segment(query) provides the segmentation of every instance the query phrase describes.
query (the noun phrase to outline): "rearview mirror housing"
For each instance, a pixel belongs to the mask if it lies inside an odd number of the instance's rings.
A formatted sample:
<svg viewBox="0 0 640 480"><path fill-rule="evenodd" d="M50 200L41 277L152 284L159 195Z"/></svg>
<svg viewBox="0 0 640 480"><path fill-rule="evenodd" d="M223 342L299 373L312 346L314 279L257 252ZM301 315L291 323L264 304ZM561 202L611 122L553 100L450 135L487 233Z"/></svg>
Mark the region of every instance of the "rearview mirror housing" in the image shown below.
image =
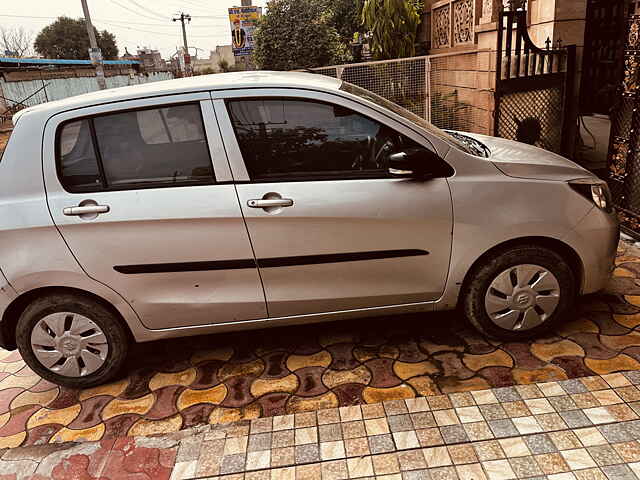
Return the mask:
<svg viewBox="0 0 640 480"><path fill-rule="evenodd" d="M410 148L397 153L391 154L388 159L389 161L388 169L390 175L397 177L428 178L445 177L453 175L453 169L434 152L425 148Z"/></svg>

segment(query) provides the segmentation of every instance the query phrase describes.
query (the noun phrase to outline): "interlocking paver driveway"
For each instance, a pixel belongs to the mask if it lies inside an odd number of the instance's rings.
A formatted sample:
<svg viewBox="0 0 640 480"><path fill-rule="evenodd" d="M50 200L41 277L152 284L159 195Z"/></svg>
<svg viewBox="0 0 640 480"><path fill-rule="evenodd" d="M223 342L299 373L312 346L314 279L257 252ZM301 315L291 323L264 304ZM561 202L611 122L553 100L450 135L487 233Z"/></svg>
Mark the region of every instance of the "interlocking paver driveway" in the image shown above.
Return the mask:
<svg viewBox="0 0 640 480"><path fill-rule="evenodd" d="M335 407L425 396L435 405L448 399L440 394L559 380L576 394L585 393L578 408L586 408L593 399L580 389L585 385L570 379L627 370L640 370L640 251L621 243L615 277L605 293L581 299L574 318L568 319L551 335L532 342L503 343L485 339L467 326L457 313L404 316L302 326L167 341L137 346L129 362L126 377L107 385L82 391L59 388L39 378L25 366L17 352L0 352L0 448L73 440L93 440L176 431L202 423L217 423ZM491 418L491 429L508 428L504 421L510 413L484 407L482 414ZM552 406L565 412L565 421L578 428L583 418L575 418L571 404ZM508 401L509 389L498 390L501 401ZM448 428L448 435L458 435L456 428Z"/></svg>

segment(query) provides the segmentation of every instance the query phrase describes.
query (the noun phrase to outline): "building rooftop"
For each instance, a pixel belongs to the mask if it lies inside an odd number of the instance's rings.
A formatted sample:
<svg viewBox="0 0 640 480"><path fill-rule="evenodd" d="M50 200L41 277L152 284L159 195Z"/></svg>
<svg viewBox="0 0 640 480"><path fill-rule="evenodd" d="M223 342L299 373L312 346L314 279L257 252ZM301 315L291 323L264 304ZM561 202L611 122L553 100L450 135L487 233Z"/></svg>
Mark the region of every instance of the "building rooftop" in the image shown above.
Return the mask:
<svg viewBox="0 0 640 480"><path fill-rule="evenodd" d="M6 63L15 64L40 65L90 65L92 64L91 60L63 59L53 59L31 58L4 57L0 57L0 64ZM106 65L123 65L138 64L141 62L128 60L105 60L102 62Z"/></svg>

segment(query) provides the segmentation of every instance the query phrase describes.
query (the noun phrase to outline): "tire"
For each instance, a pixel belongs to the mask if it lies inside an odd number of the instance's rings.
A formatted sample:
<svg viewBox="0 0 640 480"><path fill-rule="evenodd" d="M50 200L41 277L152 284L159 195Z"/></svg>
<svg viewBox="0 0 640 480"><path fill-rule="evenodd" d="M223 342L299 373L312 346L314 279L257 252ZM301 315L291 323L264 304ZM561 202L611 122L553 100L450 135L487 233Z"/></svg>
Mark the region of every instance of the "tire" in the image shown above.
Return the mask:
<svg viewBox="0 0 640 480"><path fill-rule="evenodd" d="M465 316L476 329L487 336L506 341L523 340L541 335L549 331L560 321L571 313L576 299L576 282L574 273L566 261L556 252L547 248L531 245L524 245L505 249L496 253L474 268L463 288L461 299L461 303ZM515 289L504 299L502 290L507 290L511 287ZM538 324L536 318L531 311L532 308L542 322ZM530 281L525 280L535 271L541 272L534 275ZM505 324L509 327L517 315L518 320L509 328L504 328ZM558 299L554 310L550 306L556 301L551 296ZM526 285L521 290L520 285Z"/></svg>
<svg viewBox="0 0 640 480"><path fill-rule="evenodd" d="M37 299L29 304L18 319L16 331L16 342L20 353L29 367L43 378L59 385L72 388L87 388L107 382L119 373L126 359L129 346L129 338L118 316L101 303L80 295L63 293L50 295ZM55 364L50 365L59 356L59 360Z"/></svg>

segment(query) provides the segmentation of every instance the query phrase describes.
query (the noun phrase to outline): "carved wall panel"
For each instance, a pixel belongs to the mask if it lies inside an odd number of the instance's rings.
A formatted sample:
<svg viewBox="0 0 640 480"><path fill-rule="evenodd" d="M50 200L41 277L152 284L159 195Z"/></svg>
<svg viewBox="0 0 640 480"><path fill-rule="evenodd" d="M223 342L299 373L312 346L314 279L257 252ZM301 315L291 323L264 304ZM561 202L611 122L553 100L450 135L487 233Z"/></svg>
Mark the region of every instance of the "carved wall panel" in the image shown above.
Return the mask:
<svg viewBox="0 0 640 480"><path fill-rule="evenodd" d="M451 46L451 5L448 4L443 6L433 9L432 18L432 48L446 48Z"/></svg>
<svg viewBox="0 0 640 480"><path fill-rule="evenodd" d="M501 5L499 0L482 0L482 12L481 16L480 23L489 23L497 21L497 15L499 11Z"/></svg>
<svg viewBox="0 0 640 480"><path fill-rule="evenodd" d="M453 46L464 44L473 43L474 39L474 11L473 0L458 0L453 3Z"/></svg>

